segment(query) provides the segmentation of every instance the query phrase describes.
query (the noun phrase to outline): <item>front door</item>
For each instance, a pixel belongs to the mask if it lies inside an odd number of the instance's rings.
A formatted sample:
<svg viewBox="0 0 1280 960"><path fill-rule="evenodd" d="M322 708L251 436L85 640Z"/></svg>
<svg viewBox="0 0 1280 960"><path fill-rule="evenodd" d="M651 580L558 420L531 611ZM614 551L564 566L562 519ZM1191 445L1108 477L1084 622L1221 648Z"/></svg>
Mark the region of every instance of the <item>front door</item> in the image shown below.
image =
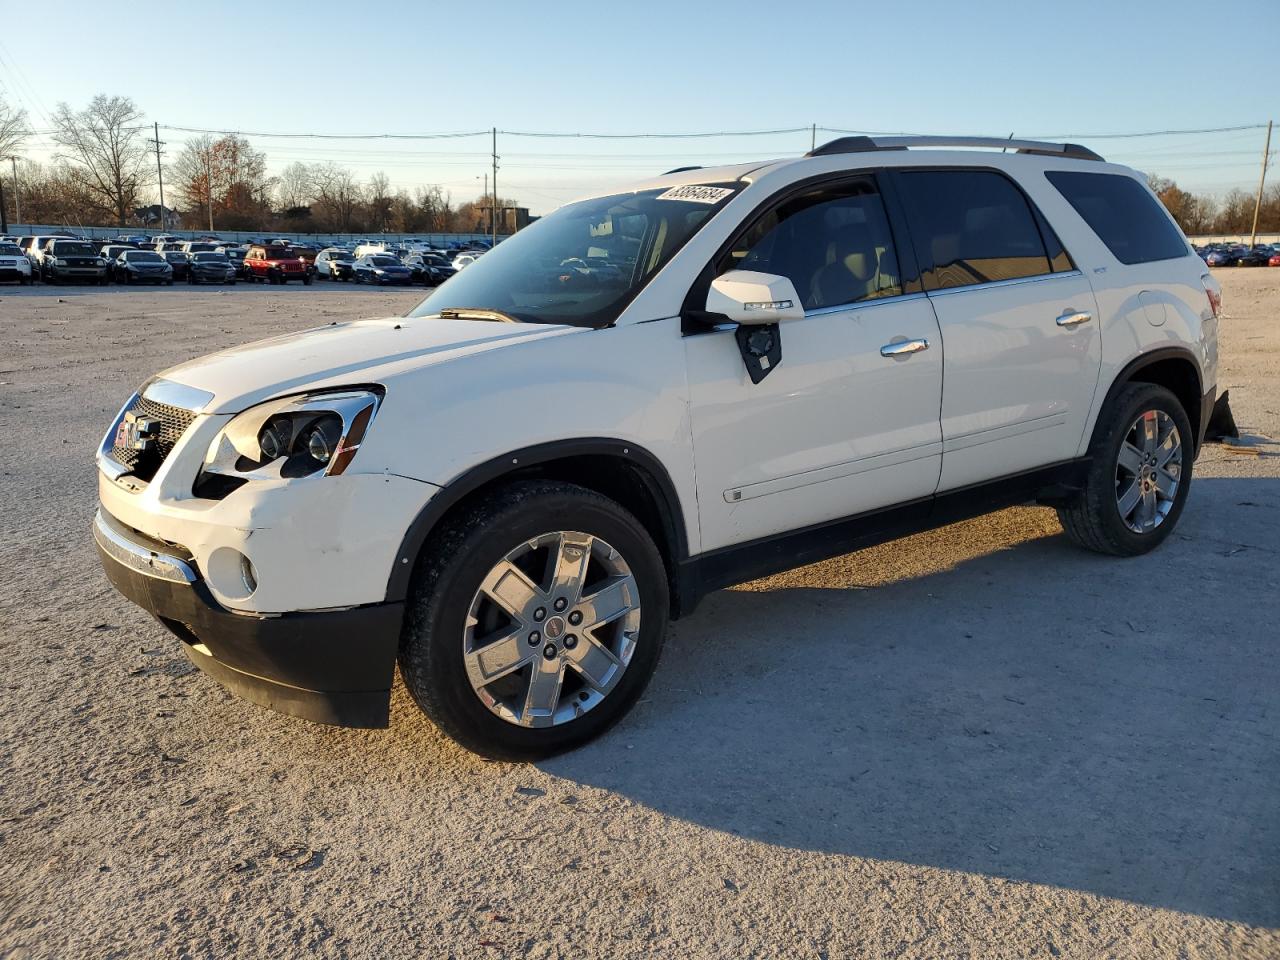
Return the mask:
<svg viewBox="0 0 1280 960"><path fill-rule="evenodd" d="M702 546L709 551L897 504L926 500L935 492L941 464L940 408L943 359L938 327L928 299L920 293L904 295L896 247L874 177L858 177L788 195L758 218L716 266L716 273L746 269L790 277L805 308L805 318L781 324L782 361L757 385L748 378L731 325L685 335Z"/></svg>

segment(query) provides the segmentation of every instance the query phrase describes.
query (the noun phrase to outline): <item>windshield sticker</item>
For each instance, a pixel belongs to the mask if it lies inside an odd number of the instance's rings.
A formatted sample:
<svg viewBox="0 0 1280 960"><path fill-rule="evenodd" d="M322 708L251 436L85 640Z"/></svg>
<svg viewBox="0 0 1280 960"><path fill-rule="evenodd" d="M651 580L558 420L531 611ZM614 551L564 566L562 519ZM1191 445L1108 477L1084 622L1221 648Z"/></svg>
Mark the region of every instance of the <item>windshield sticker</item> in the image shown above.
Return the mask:
<svg viewBox="0 0 1280 960"><path fill-rule="evenodd" d="M682 186L673 188L659 195L656 199L661 200L669 200L715 204L734 192L731 188L719 187L695 184Z"/></svg>

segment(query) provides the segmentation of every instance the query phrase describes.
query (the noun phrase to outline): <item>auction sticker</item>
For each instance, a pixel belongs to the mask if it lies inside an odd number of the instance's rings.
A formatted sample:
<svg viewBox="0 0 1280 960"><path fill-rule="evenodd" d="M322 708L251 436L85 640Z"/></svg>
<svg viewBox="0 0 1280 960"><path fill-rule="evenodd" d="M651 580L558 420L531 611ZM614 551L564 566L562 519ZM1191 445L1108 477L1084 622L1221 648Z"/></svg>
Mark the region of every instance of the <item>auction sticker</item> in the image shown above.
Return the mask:
<svg viewBox="0 0 1280 960"><path fill-rule="evenodd" d="M734 192L731 188L702 185L684 185L686 186L675 187L658 196L657 200L671 200L715 204Z"/></svg>

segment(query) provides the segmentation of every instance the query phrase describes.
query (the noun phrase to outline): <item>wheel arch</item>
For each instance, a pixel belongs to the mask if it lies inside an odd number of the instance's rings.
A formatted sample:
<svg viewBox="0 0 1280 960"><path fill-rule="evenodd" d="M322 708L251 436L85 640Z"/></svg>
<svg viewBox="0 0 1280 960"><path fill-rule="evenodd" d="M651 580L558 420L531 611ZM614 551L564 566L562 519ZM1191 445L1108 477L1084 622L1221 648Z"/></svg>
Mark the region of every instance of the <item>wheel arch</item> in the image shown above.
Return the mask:
<svg viewBox="0 0 1280 960"><path fill-rule="evenodd" d="M503 484L522 479L547 479L575 483L608 497L633 513L654 539L666 567L673 619L681 610L678 570L689 555L683 508L667 470L656 456L634 443L608 438L584 438L549 442L515 450L471 467L445 484L423 507L404 535L388 582L386 600L395 602L406 599L419 558L433 531L451 514Z"/></svg>
<svg viewBox="0 0 1280 960"><path fill-rule="evenodd" d="M1123 367L1112 383L1099 410L1099 418L1094 427L1095 432L1100 424L1102 415L1122 389L1133 382L1152 383L1169 389L1182 404L1191 423L1196 452L1203 432L1203 407L1204 385L1200 367L1193 353L1185 347L1176 346L1159 348L1140 354Z"/></svg>

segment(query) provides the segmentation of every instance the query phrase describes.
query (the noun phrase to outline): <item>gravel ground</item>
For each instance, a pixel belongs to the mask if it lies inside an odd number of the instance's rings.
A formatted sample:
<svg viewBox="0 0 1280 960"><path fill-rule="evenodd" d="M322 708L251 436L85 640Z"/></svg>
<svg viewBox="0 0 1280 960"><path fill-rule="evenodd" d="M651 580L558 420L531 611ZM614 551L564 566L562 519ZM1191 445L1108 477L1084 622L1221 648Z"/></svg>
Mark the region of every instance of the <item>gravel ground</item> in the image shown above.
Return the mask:
<svg viewBox="0 0 1280 960"><path fill-rule="evenodd" d="M647 698L614 732L582 750L535 766L485 763L444 741L397 687L389 731L348 731L312 725L238 701L189 666L176 641L112 591L99 571L88 533L95 502L92 450L119 403L151 372L193 355L320 321L403 311L421 294L340 287L128 290L0 289L0 958L297 956L340 957L1280 957L1280 636L1280 326L1280 270L1224 270L1223 388L1229 388L1246 449L1207 448L1178 534L1152 556L1119 562L1069 548L1050 510L1018 508L719 593L675 628Z"/></svg>

